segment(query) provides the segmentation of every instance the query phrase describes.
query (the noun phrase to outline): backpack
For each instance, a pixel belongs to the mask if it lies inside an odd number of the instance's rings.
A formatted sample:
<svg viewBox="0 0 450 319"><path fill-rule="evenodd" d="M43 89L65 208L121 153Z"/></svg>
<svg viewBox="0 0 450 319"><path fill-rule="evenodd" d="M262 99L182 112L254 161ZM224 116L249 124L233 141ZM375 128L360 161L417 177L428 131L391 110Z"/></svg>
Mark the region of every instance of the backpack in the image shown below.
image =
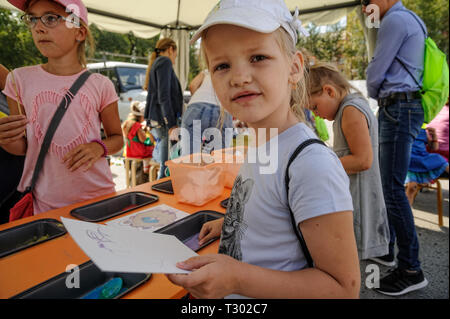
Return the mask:
<svg viewBox="0 0 450 319"><path fill-rule="evenodd" d="M329 140L329 136L328 131L326 124L324 120L318 116L314 115L314 117L316 129L320 139L323 141L325 141Z"/></svg>
<svg viewBox="0 0 450 319"><path fill-rule="evenodd" d="M397 60L409 74L420 88L424 113L424 123L430 123L446 103L449 95L449 68L446 59L446 55L437 46L434 41L430 38L420 22L412 12L406 11L412 14L421 27L425 34L426 39L425 42L424 63L423 82L421 86L417 80L404 64L397 57Z"/></svg>

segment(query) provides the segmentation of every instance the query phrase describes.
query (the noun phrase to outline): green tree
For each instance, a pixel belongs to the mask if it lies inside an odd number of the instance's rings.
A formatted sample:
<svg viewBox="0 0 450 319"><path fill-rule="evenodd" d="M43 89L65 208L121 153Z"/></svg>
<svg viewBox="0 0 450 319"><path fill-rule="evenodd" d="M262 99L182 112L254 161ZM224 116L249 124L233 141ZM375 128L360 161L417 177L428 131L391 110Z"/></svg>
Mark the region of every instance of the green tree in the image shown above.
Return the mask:
<svg viewBox="0 0 450 319"><path fill-rule="evenodd" d="M449 0L435 0L431 1L427 0L402 0L403 4L409 9L415 12L424 22L426 24L429 36L435 41L437 45L447 56L447 60L449 60Z"/></svg>
<svg viewBox="0 0 450 319"><path fill-rule="evenodd" d="M339 23L328 26L324 29L323 27L319 27L314 24L309 24L307 27L308 32L310 33L310 37L300 37L297 47L305 49L313 56L320 61L337 62L341 59L343 52L342 48L339 44L342 40L344 29Z"/></svg>
<svg viewBox="0 0 450 319"><path fill-rule="evenodd" d="M13 69L18 67L37 64L45 62L45 59L35 47L31 34L27 27L21 22L19 14L16 12L0 8L0 26L1 24L0 33L0 63L9 69Z"/></svg>
<svg viewBox="0 0 450 319"><path fill-rule="evenodd" d="M343 51L344 61L345 59L343 70L344 73L348 79L355 80L365 79L365 71L368 65L367 51L363 29L355 10L353 11L347 16L347 22L344 34L343 40L341 43Z"/></svg>
<svg viewBox="0 0 450 319"><path fill-rule="evenodd" d="M159 35L149 39L138 38L131 33L125 34L119 34L101 30L96 25L91 25L90 28L96 44L96 50L95 59L104 59L102 52L106 52L116 54L121 54L130 56L134 56L139 58L136 62L145 64L148 60L149 53L154 50L156 43L159 38ZM112 60L130 62L130 57L111 56L105 58Z"/></svg>

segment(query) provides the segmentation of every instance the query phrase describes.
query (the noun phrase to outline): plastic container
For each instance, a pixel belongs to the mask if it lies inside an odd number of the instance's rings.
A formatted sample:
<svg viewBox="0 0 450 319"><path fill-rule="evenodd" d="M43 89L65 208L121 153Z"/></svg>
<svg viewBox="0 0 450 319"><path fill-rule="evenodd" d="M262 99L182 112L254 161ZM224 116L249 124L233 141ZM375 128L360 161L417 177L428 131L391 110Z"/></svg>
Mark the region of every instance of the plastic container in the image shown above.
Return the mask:
<svg viewBox="0 0 450 319"><path fill-rule="evenodd" d="M151 189L157 191L162 192L168 194L174 194L172 183L172 181L170 180L168 180L161 183L156 184L152 185Z"/></svg>
<svg viewBox="0 0 450 319"><path fill-rule="evenodd" d="M218 219L224 217L224 214L214 211L206 210L200 211L179 220L165 227L154 232L163 234L172 235L176 237L185 244L193 250L197 251L215 241L217 238L212 239L201 246L199 246L198 241L198 236L202 227L204 223Z"/></svg>
<svg viewBox="0 0 450 319"><path fill-rule="evenodd" d="M67 232L62 223L55 219L41 219L4 230L0 232L0 258L4 257L22 250L42 243L61 236L67 233Z"/></svg>
<svg viewBox="0 0 450 319"><path fill-rule="evenodd" d="M247 150L247 148L243 146L239 146L235 147L217 150L211 153L215 161L215 162L223 166L223 176L226 187L231 189L238 174L242 163L244 163Z"/></svg>
<svg viewBox="0 0 450 319"><path fill-rule="evenodd" d="M113 298L116 299L120 298L138 286L149 280L151 274L120 273L106 272L102 272L91 260L79 266L79 288L74 287L68 288L66 281L74 283L75 274L73 271L69 272L64 272L23 292L11 298L16 299L74 299L81 298L94 289L104 284L113 278L120 277L123 282L121 291Z"/></svg>
<svg viewBox="0 0 450 319"><path fill-rule="evenodd" d="M152 194L141 192L131 192L110 198L71 210L70 214L75 217L84 221L91 222L97 222L111 218L138 208L155 202L159 200L158 196Z"/></svg>
<svg viewBox="0 0 450 319"><path fill-rule="evenodd" d="M196 153L178 158L173 160L167 161L166 164L169 168L175 197L178 202L185 203L197 206L201 206L209 201L214 199L222 194L224 187L224 180L222 176L223 166L214 162L213 157L207 154Z"/></svg>

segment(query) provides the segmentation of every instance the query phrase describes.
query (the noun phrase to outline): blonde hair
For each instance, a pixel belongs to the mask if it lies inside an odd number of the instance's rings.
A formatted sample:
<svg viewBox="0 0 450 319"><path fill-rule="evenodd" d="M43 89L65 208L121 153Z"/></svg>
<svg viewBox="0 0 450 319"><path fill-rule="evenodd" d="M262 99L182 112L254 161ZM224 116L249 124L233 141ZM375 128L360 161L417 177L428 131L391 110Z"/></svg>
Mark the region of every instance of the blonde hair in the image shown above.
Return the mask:
<svg viewBox="0 0 450 319"><path fill-rule="evenodd" d="M362 95L360 91L353 86L351 84L345 77L334 65L327 63L319 62L308 66L309 72L309 96L316 94L323 91L323 86L328 84L334 87L342 97L348 94L353 90Z"/></svg>
<svg viewBox="0 0 450 319"><path fill-rule="evenodd" d="M154 50L150 56L148 65L146 73L146 80L143 89L146 90L148 89L151 68L154 62L161 52L165 52L167 50L171 47L175 50L177 50L177 46L175 42L170 38L165 38L161 39L157 42Z"/></svg>
<svg viewBox="0 0 450 319"><path fill-rule="evenodd" d="M82 28L83 26L86 30L86 36L85 40L81 41L78 46L78 59L81 65L85 68L87 67L87 57L93 57L95 52L95 41L88 25L86 25L84 21L80 20Z"/></svg>
<svg viewBox="0 0 450 319"><path fill-rule="evenodd" d="M292 89L291 97L290 102L290 108L293 113L297 118L300 122L305 122L305 116L304 109L309 101L309 97L307 83L308 83L307 79L308 75L305 68L303 68L303 75L299 82L296 85L295 89ZM280 48L285 55L289 59L293 58L298 51L291 37L284 28L281 27L274 31L275 36ZM204 44L204 40L201 43L201 56L208 66L209 62L205 51ZM222 124L224 120L224 110L221 106L221 111L220 118ZM202 37L205 38L207 30L203 33ZM300 52L303 55L304 54Z"/></svg>

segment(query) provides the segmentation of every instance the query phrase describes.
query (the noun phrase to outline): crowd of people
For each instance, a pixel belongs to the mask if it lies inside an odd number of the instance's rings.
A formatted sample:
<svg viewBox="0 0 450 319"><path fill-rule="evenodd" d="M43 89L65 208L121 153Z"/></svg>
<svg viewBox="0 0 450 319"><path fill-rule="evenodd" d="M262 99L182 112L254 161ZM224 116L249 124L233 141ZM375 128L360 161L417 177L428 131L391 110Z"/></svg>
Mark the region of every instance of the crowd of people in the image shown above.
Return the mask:
<svg viewBox="0 0 450 319"><path fill-rule="evenodd" d="M115 87L109 79L99 74L91 74L72 97L56 134L48 142L46 132L54 125L52 120L69 87L86 72L85 46L93 47L86 8L81 0L59 1L38 0L8 1L26 13L21 19L28 25L37 49L48 59L47 63L8 71L0 67L0 87L3 91L0 104L0 155L3 180L0 191L0 223L11 221L10 208L15 209L25 193L32 193L32 215L115 192L106 156L117 153L125 146L126 157L151 158L160 163L159 178L166 177L172 142L181 145L179 155L210 151L211 138L207 129L220 128L223 137L219 144L223 148L231 146L224 130L234 127L233 119L256 132L256 147L269 149L270 137L260 138L261 131L277 128L278 166L275 174L260 174L261 162L243 164L232 189L225 217L204 224L199 236L200 243L220 236L219 254L195 257L176 264L180 269L197 271L181 275L166 275L170 281L187 289L196 298L250 297L257 298L358 298L361 284L359 261L368 259L395 268L379 282L378 292L396 297L428 285L419 260L419 245L411 207L418 183L428 183L448 172L448 102L433 122L423 129L424 116L420 95L420 87L411 74L421 79L426 27L418 16L405 8L400 0L380 0L362 1L363 12L370 3L379 6L381 22L374 56L367 69L367 86L370 97L378 100L379 114L373 114L366 99L333 64L314 60L296 48L299 36L307 35L296 15L292 16L283 0L221 0L192 38L191 44L200 39L205 68L189 85L192 95L188 106L183 106L183 90L173 68L177 57L177 45L170 37L159 40L149 60L145 88L148 92L147 102L131 102L129 119L120 124ZM333 149L320 144L311 112L318 118L333 121ZM71 13L69 4L78 6L79 21L64 19ZM39 151L47 144L48 150L43 161ZM148 162L143 162L143 173L148 173ZM405 70L401 65L408 65L412 71ZM100 135L102 125L105 136Z"/></svg>

